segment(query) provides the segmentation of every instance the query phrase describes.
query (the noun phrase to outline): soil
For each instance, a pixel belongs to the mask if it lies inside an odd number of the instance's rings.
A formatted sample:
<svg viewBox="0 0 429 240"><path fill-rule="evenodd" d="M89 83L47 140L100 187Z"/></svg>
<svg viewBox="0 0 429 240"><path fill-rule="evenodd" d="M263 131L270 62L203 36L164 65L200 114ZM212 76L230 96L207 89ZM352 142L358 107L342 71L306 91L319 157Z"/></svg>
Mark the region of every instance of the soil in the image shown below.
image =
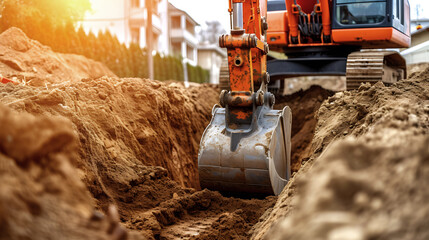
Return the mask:
<svg viewBox="0 0 429 240"><path fill-rule="evenodd" d="M283 81L285 86L283 90L283 95L290 95L298 91L303 91L308 90L311 86L316 85L321 87L324 89L337 92L338 91L342 91L346 90L346 76L303 76L305 77L300 77L288 78Z"/></svg>
<svg viewBox="0 0 429 240"><path fill-rule="evenodd" d="M317 122L316 114L324 100L333 95L334 91L327 90L317 85L313 85L306 90L301 90L290 95L277 98L274 108L277 109L281 109L288 105L292 111L292 125L291 140L292 144L291 159L291 168L293 173L298 171L302 165L302 161L304 161L311 157L312 152L310 148Z"/></svg>
<svg viewBox="0 0 429 240"><path fill-rule="evenodd" d="M218 193L209 191L195 192L199 188L196 164L198 141L210 119L211 104L207 98L218 99L218 93L214 88L203 85L185 90L180 84L166 84L154 81L139 79L114 79L105 77L97 79L64 84L61 88L47 89L13 84L0 85L1 99L2 103L19 112L28 112L40 117L62 116L69 119L68 130L74 138L79 139L76 143L75 155L70 161L77 169L75 175L82 179L93 198L88 205L106 212L111 204L117 205L120 219L127 228L139 230L140 235L150 239L169 239L178 235L189 238L197 234L201 234L200 239L213 239L219 236L205 229L220 229L225 236L238 236L228 221L242 221L240 236L244 236L265 210L274 204L276 198L272 197L262 200L245 200L223 197ZM46 143L42 142L34 147L39 151L54 143L59 148L63 147L61 135ZM207 102L201 103L197 101L203 94ZM4 151L10 151L10 146L6 146ZM231 233L227 233L226 228L233 229ZM17 149L18 154L26 154ZM223 220L227 214L227 223Z"/></svg>
<svg viewBox="0 0 429 240"><path fill-rule="evenodd" d="M111 206L107 217L94 209L92 199L86 187L78 177L77 172L71 163L76 158L77 140L70 121L61 117L34 116L26 113L19 114L0 104L0 235L0 239L123 239L127 234L126 230L119 224L119 219L115 218L117 214L116 208ZM139 239L136 233L128 233L129 239Z"/></svg>
<svg viewBox="0 0 429 240"><path fill-rule="evenodd" d="M99 62L91 60L79 55L69 54L62 54L53 52L49 47L43 45L36 41L29 39L19 28L11 28L0 34L0 74L4 77L26 84L33 86L42 86L59 83L63 83L67 81L79 81L85 78L97 78L104 76L115 77L115 74L109 70L106 66Z"/></svg>
<svg viewBox="0 0 429 240"><path fill-rule="evenodd" d="M374 86L363 85L356 91L335 93L316 86L276 99L278 110L288 104L293 111L292 143L292 160L293 176L280 196L261 199L243 199L223 196L217 192L199 189L197 154L200 137L211 118L211 108L218 100L219 90L209 85L192 84L188 89L181 83L156 81L145 79L119 79L101 64L83 57L58 54L28 38L19 29L11 29L0 35L0 60L0 70L4 77L17 77L19 84L0 84L0 239L425 239L429 238L427 191L429 168L429 69L426 65L410 66L408 80L387 87L380 83Z"/></svg>
<svg viewBox="0 0 429 240"><path fill-rule="evenodd" d="M410 75L410 79L386 87L382 83L362 85L359 90L337 93L324 102L318 112L318 123L311 147L312 156L292 179L279 197L275 207L264 215L262 221L254 226L252 239L427 239L429 235L427 220L429 214L428 192L423 190L428 181L429 137L429 67L421 71Z"/></svg>

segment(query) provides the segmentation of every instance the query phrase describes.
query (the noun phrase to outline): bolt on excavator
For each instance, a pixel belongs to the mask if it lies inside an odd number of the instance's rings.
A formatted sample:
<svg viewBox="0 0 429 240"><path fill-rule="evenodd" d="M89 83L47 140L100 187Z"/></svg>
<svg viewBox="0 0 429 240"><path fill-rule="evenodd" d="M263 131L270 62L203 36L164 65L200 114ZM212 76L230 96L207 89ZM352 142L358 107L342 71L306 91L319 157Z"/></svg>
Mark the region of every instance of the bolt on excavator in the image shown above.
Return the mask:
<svg viewBox="0 0 429 240"><path fill-rule="evenodd" d="M227 49L227 59L221 70L220 85L223 89L220 95L220 105L215 105L212 111L212 119L201 138L198 160L199 174L201 187L221 191L272 194L279 195L290 179L291 133L292 114L289 107L279 110L273 110L275 96L268 90L281 86L280 81L289 77L339 75L346 76L347 90L358 88L361 83L381 81L390 84L406 77L406 62L396 51L380 50L380 48L404 48L410 46L409 0L243 0L229 0L229 11L231 18L231 33L219 37L219 46ZM284 53L288 59L267 58L268 49Z"/></svg>

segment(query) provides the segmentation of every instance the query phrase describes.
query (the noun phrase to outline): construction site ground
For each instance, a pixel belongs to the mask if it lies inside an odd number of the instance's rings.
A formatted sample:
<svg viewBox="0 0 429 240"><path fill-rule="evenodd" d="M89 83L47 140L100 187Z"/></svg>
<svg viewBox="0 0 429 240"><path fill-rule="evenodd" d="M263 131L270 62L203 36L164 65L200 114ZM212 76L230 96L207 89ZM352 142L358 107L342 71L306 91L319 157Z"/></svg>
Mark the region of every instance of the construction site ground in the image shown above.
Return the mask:
<svg viewBox="0 0 429 240"><path fill-rule="evenodd" d="M354 91L339 91L309 85L290 95L277 98L275 108L291 106L293 114L292 141L292 177L285 189L278 197L252 198L248 196L222 196L219 192L199 188L197 157L200 138L211 117L211 108L218 102L219 88L206 84L194 84L187 88L180 82L160 82L155 80L117 77L102 64L76 55L54 53L49 48L29 39L18 29L12 28L0 35L0 74L19 83L0 84L0 239L333 239L341 240L380 239L429 239L429 191L426 187L429 183L429 64L409 66L409 78L388 87L379 82L373 86L367 84ZM342 82L331 85L344 87Z"/></svg>

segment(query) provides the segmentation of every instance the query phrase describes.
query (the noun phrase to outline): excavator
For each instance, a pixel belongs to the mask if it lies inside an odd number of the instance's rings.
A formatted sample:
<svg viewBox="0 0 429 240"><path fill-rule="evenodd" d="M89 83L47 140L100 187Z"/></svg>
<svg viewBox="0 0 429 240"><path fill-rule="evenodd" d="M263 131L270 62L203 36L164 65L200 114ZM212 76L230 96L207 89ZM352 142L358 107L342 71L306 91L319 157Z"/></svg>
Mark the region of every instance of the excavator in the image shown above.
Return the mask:
<svg viewBox="0 0 429 240"><path fill-rule="evenodd" d="M281 110L274 110L275 95L269 91L270 87L278 85L284 78L300 76L346 76L347 90L357 89L364 82L374 83L379 81L390 84L406 77L406 61L395 51L382 49L410 47L410 17L408 0L240 0L229 0L229 10L231 21L231 32L219 37L219 46L227 49L227 59L221 74L220 83L221 89L219 103L213 107L211 121L205 130L201 139L198 157L199 178L201 187L225 192L241 192L279 195L291 177L291 130L292 116L291 109L287 106ZM288 58L278 59L268 56L270 50L285 54Z"/></svg>

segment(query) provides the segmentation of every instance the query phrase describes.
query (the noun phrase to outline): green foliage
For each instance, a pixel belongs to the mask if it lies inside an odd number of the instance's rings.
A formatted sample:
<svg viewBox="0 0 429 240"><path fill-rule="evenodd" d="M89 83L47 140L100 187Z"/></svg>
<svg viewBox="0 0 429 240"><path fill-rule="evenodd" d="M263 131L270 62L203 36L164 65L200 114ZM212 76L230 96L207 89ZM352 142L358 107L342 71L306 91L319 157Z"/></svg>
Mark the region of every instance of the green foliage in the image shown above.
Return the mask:
<svg viewBox="0 0 429 240"><path fill-rule="evenodd" d="M187 64L188 75L188 79L190 82L203 83L208 82L209 76L209 71L206 70L198 66L195 67L189 64Z"/></svg>

